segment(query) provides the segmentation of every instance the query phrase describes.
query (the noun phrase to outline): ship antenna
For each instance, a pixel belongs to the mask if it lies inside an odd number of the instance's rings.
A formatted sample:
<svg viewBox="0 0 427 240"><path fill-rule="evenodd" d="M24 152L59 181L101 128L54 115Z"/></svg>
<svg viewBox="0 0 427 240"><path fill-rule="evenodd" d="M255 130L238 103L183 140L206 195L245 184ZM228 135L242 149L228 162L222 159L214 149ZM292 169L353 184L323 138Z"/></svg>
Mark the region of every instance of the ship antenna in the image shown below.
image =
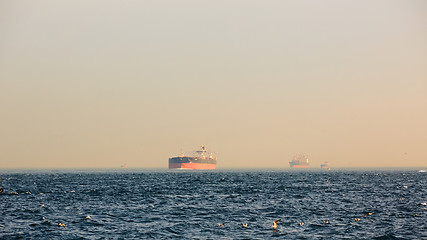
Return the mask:
<svg viewBox="0 0 427 240"><path fill-rule="evenodd" d="M201 145L201 151L199 151L201 154L201 156L204 160L205 157L204 153L206 152L205 147L205 145Z"/></svg>

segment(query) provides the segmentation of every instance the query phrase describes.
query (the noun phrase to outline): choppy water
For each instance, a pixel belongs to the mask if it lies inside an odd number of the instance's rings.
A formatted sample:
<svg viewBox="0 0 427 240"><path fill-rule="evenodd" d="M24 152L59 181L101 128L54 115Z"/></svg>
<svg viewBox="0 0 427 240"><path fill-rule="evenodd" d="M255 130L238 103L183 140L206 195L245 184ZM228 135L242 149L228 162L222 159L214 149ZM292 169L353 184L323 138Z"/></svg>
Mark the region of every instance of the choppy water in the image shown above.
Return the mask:
<svg viewBox="0 0 427 240"><path fill-rule="evenodd" d="M0 172L0 186L6 190L0 195L0 239L216 239L404 239L427 239L427 174L414 171L247 171L140 171L127 172L62 172L58 171L34 172ZM273 219L283 219L278 223L277 231L273 231L272 224ZM66 227L58 227L58 223L64 223ZM226 223L223 228L217 223ZM242 223L249 224L246 229Z"/></svg>

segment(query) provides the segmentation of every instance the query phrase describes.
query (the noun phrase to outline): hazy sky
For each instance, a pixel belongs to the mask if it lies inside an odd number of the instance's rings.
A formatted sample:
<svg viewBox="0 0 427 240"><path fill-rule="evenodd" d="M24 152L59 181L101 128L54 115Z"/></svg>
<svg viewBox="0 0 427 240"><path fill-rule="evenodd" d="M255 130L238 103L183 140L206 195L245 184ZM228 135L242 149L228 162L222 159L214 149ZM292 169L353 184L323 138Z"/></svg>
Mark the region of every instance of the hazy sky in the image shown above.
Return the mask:
<svg viewBox="0 0 427 240"><path fill-rule="evenodd" d="M218 168L239 167L267 167L288 168L293 154L307 153L314 168L326 160L333 167L406 167L427 166L427 1L394 0L316 1L220 1L181 0L125 1L88 0L75 1L14 1L0 0L0 168L69 168L118 167L126 162L129 167L167 167L168 158L181 152L196 150L202 143L218 154Z"/></svg>

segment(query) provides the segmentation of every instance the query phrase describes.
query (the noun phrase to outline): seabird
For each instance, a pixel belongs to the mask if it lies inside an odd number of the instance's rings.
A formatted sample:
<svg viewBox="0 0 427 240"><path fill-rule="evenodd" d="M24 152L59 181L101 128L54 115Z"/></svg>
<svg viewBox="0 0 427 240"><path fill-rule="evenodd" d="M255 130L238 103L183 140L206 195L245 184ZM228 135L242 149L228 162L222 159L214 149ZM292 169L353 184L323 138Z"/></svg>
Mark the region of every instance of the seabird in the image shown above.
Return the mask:
<svg viewBox="0 0 427 240"><path fill-rule="evenodd" d="M225 225L225 223L222 224L218 223L219 228L220 227L224 227Z"/></svg>
<svg viewBox="0 0 427 240"><path fill-rule="evenodd" d="M60 227L64 227L65 229L66 225L63 223L58 223L57 226Z"/></svg>
<svg viewBox="0 0 427 240"><path fill-rule="evenodd" d="M275 221L273 218L273 226L272 226L275 230L277 227L277 223L278 223L282 220L280 219Z"/></svg>
<svg viewBox="0 0 427 240"><path fill-rule="evenodd" d="M324 220L323 223L329 224L331 222L328 220Z"/></svg>
<svg viewBox="0 0 427 240"><path fill-rule="evenodd" d="M354 218L354 221L360 221L360 218Z"/></svg>
<svg viewBox="0 0 427 240"><path fill-rule="evenodd" d="M247 227L249 225L247 224L242 224L242 227Z"/></svg>
<svg viewBox="0 0 427 240"><path fill-rule="evenodd" d="M299 222L299 225L303 226L305 223L303 222Z"/></svg>

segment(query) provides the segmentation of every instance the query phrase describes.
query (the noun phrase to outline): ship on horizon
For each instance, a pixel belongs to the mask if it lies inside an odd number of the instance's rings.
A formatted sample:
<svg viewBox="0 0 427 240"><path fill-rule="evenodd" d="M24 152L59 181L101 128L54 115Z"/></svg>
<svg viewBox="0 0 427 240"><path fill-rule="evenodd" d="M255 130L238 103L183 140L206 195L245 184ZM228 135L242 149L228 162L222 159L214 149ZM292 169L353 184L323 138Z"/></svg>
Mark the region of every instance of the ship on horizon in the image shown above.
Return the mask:
<svg viewBox="0 0 427 240"><path fill-rule="evenodd" d="M195 151L187 156L183 154L180 155L175 157L169 158L169 169L216 169L216 157L213 156L213 153L209 153L206 149L204 145L201 145L200 150L196 151Z"/></svg>
<svg viewBox="0 0 427 240"><path fill-rule="evenodd" d="M329 169L331 169L328 163L329 162L325 162L319 166L323 169L331 170Z"/></svg>
<svg viewBox="0 0 427 240"><path fill-rule="evenodd" d="M307 168L309 166L309 162L307 157L305 155L301 154L297 155L296 154L291 162L289 162L291 168Z"/></svg>

